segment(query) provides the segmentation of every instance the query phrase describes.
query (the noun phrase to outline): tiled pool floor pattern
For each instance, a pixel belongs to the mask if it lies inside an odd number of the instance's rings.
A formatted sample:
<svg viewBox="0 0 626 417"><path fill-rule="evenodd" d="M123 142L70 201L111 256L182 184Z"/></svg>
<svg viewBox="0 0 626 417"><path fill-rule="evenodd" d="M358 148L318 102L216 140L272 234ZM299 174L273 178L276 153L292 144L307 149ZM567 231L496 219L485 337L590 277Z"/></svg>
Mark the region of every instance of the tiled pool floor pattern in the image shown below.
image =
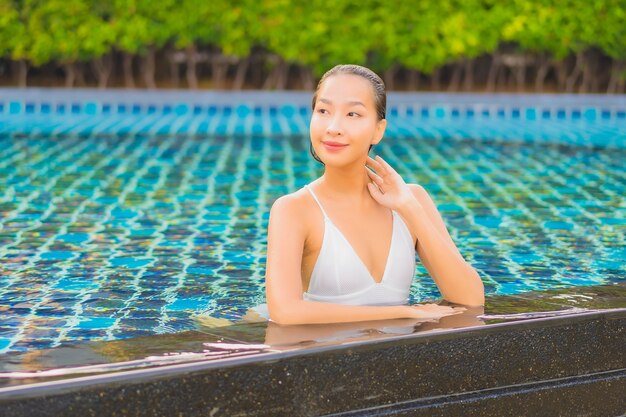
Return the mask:
<svg viewBox="0 0 626 417"><path fill-rule="evenodd" d="M53 347L76 340L106 340L193 329L190 314L195 312L233 319L243 316L247 308L264 301L265 234L269 209L273 200L306 184L321 174L321 167L308 154L308 139L302 136L206 135L54 135L53 134L0 135L0 352ZM623 167L625 147L555 142L453 137L390 137L372 151L386 158L408 181L422 184L431 193L464 257L479 271L488 294L516 294L528 291L623 281L626 177ZM440 297L437 288L420 264L411 292L411 303Z"/></svg>

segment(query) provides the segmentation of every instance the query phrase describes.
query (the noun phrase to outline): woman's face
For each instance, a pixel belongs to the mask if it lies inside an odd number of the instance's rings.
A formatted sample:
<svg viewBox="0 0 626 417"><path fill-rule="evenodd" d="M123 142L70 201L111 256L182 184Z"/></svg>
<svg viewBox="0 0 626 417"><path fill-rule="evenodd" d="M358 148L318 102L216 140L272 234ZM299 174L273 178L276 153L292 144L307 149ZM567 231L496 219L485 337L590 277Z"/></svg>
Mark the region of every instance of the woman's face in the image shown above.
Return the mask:
<svg viewBox="0 0 626 417"><path fill-rule="evenodd" d="M310 136L315 152L326 165L344 165L359 160L365 160L367 156L370 145L378 143L382 138L386 124L386 120L378 120L375 104L374 90L369 81L362 77L350 74L337 74L326 79L319 89L316 100L310 125Z"/></svg>

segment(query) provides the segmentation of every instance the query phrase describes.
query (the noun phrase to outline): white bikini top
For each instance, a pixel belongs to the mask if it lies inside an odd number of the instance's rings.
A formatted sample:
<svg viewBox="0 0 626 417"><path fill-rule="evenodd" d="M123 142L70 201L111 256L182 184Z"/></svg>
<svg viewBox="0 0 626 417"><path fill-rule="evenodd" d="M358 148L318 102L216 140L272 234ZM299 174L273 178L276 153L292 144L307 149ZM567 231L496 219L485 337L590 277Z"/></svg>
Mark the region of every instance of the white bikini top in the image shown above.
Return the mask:
<svg viewBox="0 0 626 417"><path fill-rule="evenodd" d="M323 213L325 226L322 246L311 276L308 291L302 295L305 300L355 305L394 305L407 304L411 285L416 267L415 248L408 228L400 216L392 209L392 238L384 273L381 282L377 283L346 238L328 217L316 195L307 183L304 187L309 190Z"/></svg>

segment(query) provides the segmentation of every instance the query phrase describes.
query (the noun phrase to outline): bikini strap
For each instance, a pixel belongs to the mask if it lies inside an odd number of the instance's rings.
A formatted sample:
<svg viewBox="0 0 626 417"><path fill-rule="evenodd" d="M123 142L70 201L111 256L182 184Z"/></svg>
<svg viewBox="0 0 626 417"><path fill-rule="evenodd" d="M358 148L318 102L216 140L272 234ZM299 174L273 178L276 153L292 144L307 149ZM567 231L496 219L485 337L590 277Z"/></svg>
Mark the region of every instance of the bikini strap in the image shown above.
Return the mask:
<svg viewBox="0 0 626 417"><path fill-rule="evenodd" d="M324 217L328 219L328 217L321 204L319 200L308 183L307 185L306 183L305 187L311 194L317 203L321 210L324 216Z"/></svg>

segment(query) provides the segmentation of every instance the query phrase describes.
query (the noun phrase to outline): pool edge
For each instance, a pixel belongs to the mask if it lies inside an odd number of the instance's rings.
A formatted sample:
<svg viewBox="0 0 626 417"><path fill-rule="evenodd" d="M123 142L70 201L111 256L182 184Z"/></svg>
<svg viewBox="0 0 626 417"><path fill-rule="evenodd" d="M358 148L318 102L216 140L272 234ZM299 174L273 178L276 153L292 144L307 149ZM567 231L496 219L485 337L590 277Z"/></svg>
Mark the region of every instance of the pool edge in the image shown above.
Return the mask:
<svg viewBox="0 0 626 417"><path fill-rule="evenodd" d="M389 416L391 404L413 402L423 408L420 398L459 395L470 391L491 390L504 386L537 383L556 378L580 378L600 372L615 371L626 367L626 353L618 348L626 343L626 308L543 318L393 337L378 340L276 353L267 353L224 362L198 362L60 381L11 387L0 390L0 404L16 416L30 415L44 404L49 412L57 411L61 415L84 415L89 410L103 410L119 406L123 398L130 396L133 401L123 401L131 416L142 413L129 411L135 407L141 408L148 398L159 396L171 399L155 408L155 414L181 412L192 415L205 415L212 407L233 414L250 410L252 401L261 414L251 412L246 415L313 415L349 412L353 410L370 408ZM411 353L427 358L430 368L426 369ZM368 365L373 361L382 361L390 365L381 369ZM376 394L378 385L376 379L384 381L384 394ZM616 407L626 407L626 400L617 400ZM500 367L499 372L488 367L487 362ZM626 374L621 374L616 383L623 384ZM412 381L421 387L417 390L406 383ZM352 391L351 395L339 395L342 389ZM446 345L445 352L434 347ZM364 377L360 372L370 373L370 377ZM432 385L422 383L429 378ZM594 386L606 382L600 379ZM397 407L395 412L406 412ZM249 399L240 398L245 393ZM531 368L544 365L543 369Z"/></svg>

